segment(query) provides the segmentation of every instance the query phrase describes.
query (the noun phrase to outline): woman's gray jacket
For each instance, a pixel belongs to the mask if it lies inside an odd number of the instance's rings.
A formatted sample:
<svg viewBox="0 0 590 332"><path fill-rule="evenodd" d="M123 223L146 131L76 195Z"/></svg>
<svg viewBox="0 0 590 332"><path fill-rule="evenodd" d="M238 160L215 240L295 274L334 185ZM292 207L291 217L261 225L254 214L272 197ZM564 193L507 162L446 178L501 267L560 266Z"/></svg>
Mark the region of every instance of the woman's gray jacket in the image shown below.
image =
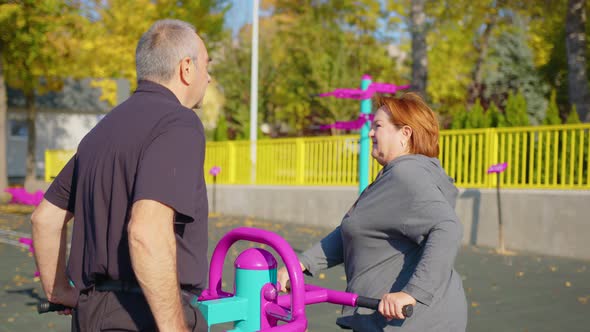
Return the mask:
<svg viewBox="0 0 590 332"><path fill-rule="evenodd" d="M418 301L411 319L388 321L377 312L369 309L344 307L342 316L336 321L339 326L357 331L427 331L448 332L465 331L467 320L467 307L461 277L453 268L454 261L461 244L462 226L454 210L458 190L442 168L438 160L420 154L400 156L386 165L375 180L360 196L344 217L340 226L311 248L300 255L300 260L312 276L319 271L344 262L347 281L347 291L374 298L380 298L386 293L402 291L408 293Z"/></svg>

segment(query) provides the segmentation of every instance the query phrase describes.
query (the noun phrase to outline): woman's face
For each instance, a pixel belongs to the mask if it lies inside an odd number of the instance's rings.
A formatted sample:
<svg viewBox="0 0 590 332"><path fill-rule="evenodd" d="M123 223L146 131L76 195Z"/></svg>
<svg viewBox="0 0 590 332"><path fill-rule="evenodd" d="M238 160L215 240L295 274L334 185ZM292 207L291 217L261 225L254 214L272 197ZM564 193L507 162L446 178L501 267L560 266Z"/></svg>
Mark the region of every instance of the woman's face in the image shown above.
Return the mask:
<svg viewBox="0 0 590 332"><path fill-rule="evenodd" d="M376 111L369 135L372 140L373 145L372 150L372 157L376 159L383 167L395 158L408 153L408 142L411 135L411 129L407 126L398 129L390 120L390 116L386 106L382 106Z"/></svg>

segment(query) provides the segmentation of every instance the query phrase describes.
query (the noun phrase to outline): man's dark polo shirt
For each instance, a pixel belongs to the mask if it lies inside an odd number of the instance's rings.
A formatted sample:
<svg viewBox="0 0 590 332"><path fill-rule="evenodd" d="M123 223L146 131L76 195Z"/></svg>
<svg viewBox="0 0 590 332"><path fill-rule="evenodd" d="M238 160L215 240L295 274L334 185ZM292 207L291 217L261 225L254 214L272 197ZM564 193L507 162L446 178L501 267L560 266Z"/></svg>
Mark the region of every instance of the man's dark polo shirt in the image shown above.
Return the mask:
<svg viewBox="0 0 590 332"><path fill-rule="evenodd" d="M83 289L92 286L96 280L105 279L135 281L128 247L127 228L133 203L138 200L147 199L158 201L173 208L176 212L175 224L178 274L181 285L204 289L207 274L208 206L203 167L205 147L205 138L202 123L194 112L182 105L171 91L161 85L147 81L141 81L133 95L103 118L82 140L75 155L55 179L45 195L46 199L57 206L74 213L73 233L68 268L68 274L78 288Z"/></svg>

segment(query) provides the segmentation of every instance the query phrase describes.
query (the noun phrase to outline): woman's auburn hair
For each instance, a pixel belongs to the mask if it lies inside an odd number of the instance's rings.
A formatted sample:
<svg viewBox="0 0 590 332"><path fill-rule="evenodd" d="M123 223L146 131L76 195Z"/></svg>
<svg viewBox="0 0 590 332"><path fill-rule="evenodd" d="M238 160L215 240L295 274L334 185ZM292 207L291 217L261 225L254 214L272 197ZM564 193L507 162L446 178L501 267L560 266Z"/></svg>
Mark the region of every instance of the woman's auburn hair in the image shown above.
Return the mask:
<svg viewBox="0 0 590 332"><path fill-rule="evenodd" d="M412 130L412 134L409 142L409 152L413 154L421 154L430 157L438 157L439 151L439 124L436 115L417 93L409 92L397 97L380 96L376 101L377 108L383 107L389 114L390 122L399 128L405 126L409 126Z"/></svg>

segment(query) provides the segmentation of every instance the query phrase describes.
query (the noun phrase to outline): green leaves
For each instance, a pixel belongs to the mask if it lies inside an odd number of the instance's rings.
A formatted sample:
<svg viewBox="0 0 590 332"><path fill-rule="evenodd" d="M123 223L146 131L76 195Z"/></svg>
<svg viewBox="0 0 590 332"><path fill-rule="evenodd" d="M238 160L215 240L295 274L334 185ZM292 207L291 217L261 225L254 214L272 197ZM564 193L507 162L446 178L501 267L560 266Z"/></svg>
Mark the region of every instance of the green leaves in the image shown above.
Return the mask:
<svg viewBox="0 0 590 332"><path fill-rule="evenodd" d="M545 116L545 120L544 118L543 123L545 125L554 125L561 124L561 119L559 115L559 111L556 100L556 91L552 89L550 99Z"/></svg>
<svg viewBox="0 0 590 332"><path fill-rule="evenodd" d="M403 84L408 82L403 76L407 69L396 67L395 60L387 54L387 45L377 40L374 32L384 14L380 12L380 2L375 0L353 1L310 1L278 0L264 2L263 7L272 11L272 15L261 19L260 26L259 61L259 121L268 123L272 129L271 135L303 135L309 133L311 125L331 123L338 120L351 120L359 116L359 105L358 101L329 98L318 98L313 95L339 88L357 88L363 74L370 74L375 81ZM219 81L227 101L225 109L231 124L238 131L234 137L242 137L248 121L249 88L250 27L246 26L240 33L237 41L224 43L220 62L214 65L214 75ZM282 128L281 134L277 128Z"/></svg>

